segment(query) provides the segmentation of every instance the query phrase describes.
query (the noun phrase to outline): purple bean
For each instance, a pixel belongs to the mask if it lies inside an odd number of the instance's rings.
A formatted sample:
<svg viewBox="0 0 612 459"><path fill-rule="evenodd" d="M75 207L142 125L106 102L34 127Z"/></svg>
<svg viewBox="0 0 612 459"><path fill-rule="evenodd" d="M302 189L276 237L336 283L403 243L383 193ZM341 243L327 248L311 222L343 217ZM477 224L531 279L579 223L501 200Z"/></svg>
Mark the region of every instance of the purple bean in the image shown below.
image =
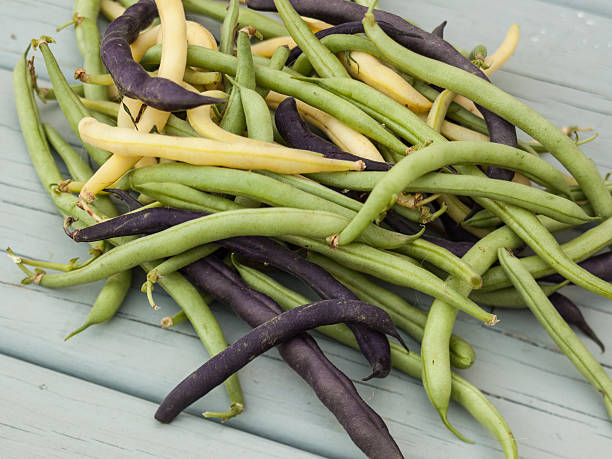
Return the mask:
<svg viewBox="0 0 612 459"><path fill-rule="evenodd" d="M277 346L281 357L311 386L322 403L332 412L347 431L353 440L369 457L401 457L399 450L392 439L384 422L358 394L352 382L326 358L314 339L308 333L302 333L297 336ZM214 257L209 257L185 268L184 272L197 286L206 291L222 303L227 304L244 320L251 326L255 327L282 312L280 306L268 297L248 287L239 275ZM169 422L167 411L162 422Z"/></svg>
<svg viewBox="0 0 612 459"><path fill-rule="evenodd" d="M289 146L296 148L303 149L320 153L329 158L352 161L360 160L364 162L366 170L373 171L386 171L390 169L392 165L384 162L375 161L359 157L344 151L334 144L311 132L307 125L300 116L297 107L295 99L290 96L280 103L277 108L275 114L275 123L279 133Z"/></svg>
<svg viewBox="0 0 612 459"><path fill-rule="evenodd" d="M125 12L111 23L105 31L101 44L100 51L102 60L111 75L116 86L123 95L143 101L147 105L163 111L174 111L183 110L206 104L220 103L224 100L201 95L187 90L169 79L149 76L142 66L133 60L130 45L136 38L139 32L148 26L157 14L157 8L154 0L142 0L127 8Z"/></svg>
<svg viewBox="0 0 612 459"><path fill-rule="evenodd" d="M431 31L432 35L434 35L442 39L443 39L444 30L447 24L447 21L443 21L443 22Z"/></svg>
<svg viewBox="0 0 612 459"><path fill-rule="evenodd" d="M143 206L143 204L141 203L128 192L124 190L111 188L107 188L102 190L108 192L122 201L127 205L129 211L133 211Z"/></svg>
<svg viewBox="0 0 612 459"><path fill-rule="evenodd" d="M323 299L358 299L355 295L322 268L310 262L268 238L252 236L242 236L217 241L218 244L261 262L267 263L296 276L313 288ZM161 231L178 224L207 215L207 213L158 207L122 215L88 227L70 232L66 226L66 234L77 242L89 242L116 237L143 234L150 234ZM363 379L365 380L375 377L384 378L391 370L391 364L389 343L383 335L358 324L349 324L362 352L372 367L372 374Z"/></svg>
<svg viewBox="0 0 612 459"><path fill-rule="evenodd" d="M301 306L282 313L261 324L235 343L210 359L173 389L160 406L156 414L157 419L171 419L179 413L183 407L188 406L209 392L247 364L255 357L265 352L276 345L296 336L305 331L321 326L342 323L358 323L394 337L403 343L388 314L378 307L357 300L335 299L321 301Z"/></svg>
<svg viewBox="0 0 612 459"><path fill-rule="evenodd" d="M605 352L605 346L586 321L578 306L565 296L556 292L549 296L549 299L559 313L568 324L575 326L596 343L601 349L602 353Z"/></svg>

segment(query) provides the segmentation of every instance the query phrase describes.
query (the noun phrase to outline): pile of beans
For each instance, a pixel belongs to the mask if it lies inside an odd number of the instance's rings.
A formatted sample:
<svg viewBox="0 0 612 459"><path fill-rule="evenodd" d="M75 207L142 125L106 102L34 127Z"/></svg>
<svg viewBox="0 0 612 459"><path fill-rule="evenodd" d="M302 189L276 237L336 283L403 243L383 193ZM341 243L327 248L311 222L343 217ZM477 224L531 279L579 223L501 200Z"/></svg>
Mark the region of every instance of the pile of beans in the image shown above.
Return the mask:
<svg viewBox="0 0 612 459"><path fill-rule="evenodd" d="M83 84L69 85L53 56L51 36L33 40L14 70L14 87L19 119L30 156L43 186L65 219L64 230L74 241L92 244L92 259L64 265L10 255L27 276L24 282L57 289L107 279L84 324L66 339L115 316L131 284L131 270L140 266L148 275L142 289L155 310L154 285L159 283L182 308L182 312L161 322L165 328L188 319L212 357L166 395L154 417L166 423L216 386L224 384L232 404L226 412L204 414L225 420L240 414L246 405L236 371L275 345L284 359L304 380L368 457L403 457L382 419L359 395L350 379L330 362L307 331L315 329L360 350L372 369L368 378L385 378L393 367L423 381L427 395L450 431L463 438L446 419L451 396L496 436L507 458L518 457L516 441L502 416L478 389L452 372L450 367L469 368L476 358L472 345L452 332L459 309L492 327L499 319L482 306L528 308L579 371L601 394L612 416L612 381L568 325L574 325L604 348L576 305L558 291L570 282L612 300L611 270L612 212L611 185L580 150L575 132L563 132L529 107L489 82L489 76L511 56L519 36L514 25L500 48L488 57L483 45L463 53L443 39L444 23L429 33L391 13L343 0L248 0L245 8L235 0L226 5L211 0L76 0L73 24L84 64L74 74ZM56 101L96 167L95 171L52 127L41 123L35 97ZM206 301L229 305L253 330L229 347ZM372 277L420 291L435 299L426 313L379 285ZM269 276L269 269L284 271L305 283L320 297L314 301L303 297ZM185 10L220 20L220 43L204 26L185 18ZM40 51L53 88L39 87L30 53ZM589 224L580 236L560 245L552 233ZM422 344L420 355L407 349L398 329ZM565 174L538 157L549 151L570 173ZM53 147L67 167L70 177L62 176L50 151ZM96 23L100 10L110 22L101 39ZM516 127L533 137L531 141L517 141ZM259 10L279 12L280 21L261 14ZM534 254L520 257L525 246Z"/></svg>

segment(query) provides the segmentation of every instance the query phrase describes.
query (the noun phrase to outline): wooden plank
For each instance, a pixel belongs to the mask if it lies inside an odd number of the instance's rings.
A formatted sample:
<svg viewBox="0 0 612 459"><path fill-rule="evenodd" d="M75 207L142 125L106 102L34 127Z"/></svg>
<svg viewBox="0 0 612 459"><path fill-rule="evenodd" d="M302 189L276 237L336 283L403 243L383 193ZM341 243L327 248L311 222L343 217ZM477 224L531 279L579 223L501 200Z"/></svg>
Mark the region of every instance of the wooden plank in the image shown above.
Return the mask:
<svg viewBox="0 0 612 459"><path fill-rule="evenodd" d="M602 137L583 148L601 167L612 168L609 152L612 146L609 74L609 50L611 20L604 3L592 0L572 9L562 5L568 1L538 2L523 0L497 5L493 12L487 2L472 0L459 3L431 1L426 9L416 2L380 2L399 12L406 3L405 14L430 29L444 18L449 18L448 39L466 48L483 41L493 50L512 21L521 23L524 37L516 56L494 79L499 85L518 96L559 125L575 124L596 126ZM184 325L171 332L158 328L159 316L147 307L143 296L134 288L119 317L110 324L93 328L65 344L62 339L83 320L101 284L54 291L18 285L20 274L6 257L0 260L0 328L0 352L143 399L158 402L173 385L207 357L190 328ZM502 312L502 323L490 330L461 315L456 331L474 343L479 357L473 368L460 373L481 387L505 416L518 439L522 457L600 457L611 445L610 426L599 397L580 377L527 312ZM240 372L247 399L247 411L228 424L234 428L332 458L360 455L335 420L314 397L309 389L282 363L273 351ZM410 457L445 457L488 458L500 455L495 440L464 412L453 405L450 420L478 445L464 445L446 431L416 382L394 371L386 380L363 383L357 379L367 373L362 356L325 339L318 340L336 364L354 378L360 392L384 418L403 451ZM29 163L16 121L10 72L0 70L0 99L8 109L0 112L0 134L4 139L0 161L5 179L0 180L0 230L3 240L25 255L63 262L76 255L86 256L86 248L64 238L51 202L40 187ZM0 44L0 67L9 70L29 39L48 32L71 16L71 1L21 3L19 9L10 4L0 21L2 29L17 36ZM585 314L610 348L612 338L604 332L612 325L608 302L573 288L570 293L585 309ZM57 35L62 40L53 48L68 77L80 61L70 30ZM206 409L222 410L228 405L223 389L218 389L189 409L195 415ZM248 329L226 311L214 309L231 342ZM76 143L55 103L41 106L43 120L50 121ZM156 292L164 315L177 311L168 298ZM607 366L612 365L609 355L597 355ZM44 66L38 56L38 71L45 76ZM204 427L212 423L194 419ZM588 79L580 73L588 67Z"/></svg>
<svg viewBox="0 0 612 459"><path fill-rule="evenodd" d="M171 425L163 425L154 420L150 414L157 408L153 403L60 373L5 356L0 354L0 401L3 408L0 412L0 432L2 457L7 459L28 457L63 458L68 457L117 458L230 457L271 458L312 458L316 456L279 443L210 422L202 422L194 416L182 414Z"/></svg>

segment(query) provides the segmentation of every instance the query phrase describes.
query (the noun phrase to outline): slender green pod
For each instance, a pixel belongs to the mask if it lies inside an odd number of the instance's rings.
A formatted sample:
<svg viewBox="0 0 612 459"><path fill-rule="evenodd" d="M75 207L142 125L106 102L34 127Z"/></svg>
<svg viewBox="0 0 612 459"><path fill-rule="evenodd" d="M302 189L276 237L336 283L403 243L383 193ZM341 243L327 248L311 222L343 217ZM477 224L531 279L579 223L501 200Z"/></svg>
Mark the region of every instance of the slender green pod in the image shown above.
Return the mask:
<svg viewBox="0 0 612 459"><path fill-rule="evenodd" d="M92 325L103 323L111 319L117 312L121 306L130 288L132 275L130 270L126 270L115 274L109 277L95 301L83 325L72 332L64 339L66 341L75 335L80 333Z"/></svg>
<svg viewBox="0 0 612 459"><path fill-rule="evenodd" d="M230 0L228 5L222 22L220 34L219 51L226 54L233 55L235 38L237 28L239 11L239 0Z"/></svg>
<svg viewBox="0 0 612 459"><path fill-rule="evenodd" d="M308 104L325 111L359 132L388 147L399 154L405 154L406 147L400 140L380 126L378 122L357 108L349 102L334 94L321 88L314 84L298 80L283 71L274 70L261 65L255 64L255 70L258 85L299 99ZM212 50L190 45L188 49L187 64L206 68L235 76L237 69L237 59ZM147 51L141 62L150 64L159 62L161 48L155 47Z"/></svg>
<svg viewBox="0 0 612 459"><path fill-rule="evenodd" d="M487 292L473 291L469 297L478 303L494 307L511 308L525 308L526 306L525 302L519 291L514 286ZM558 284L546 284L538 283L538 287L542 290L547 297L551 295L569 283L569 280Z"/></svg>
<svg viewBox="0 0 612 459"><path fill-rule="evenodd" d="M235 82L235 86L238 86L246 123L248 137L254 139L271 143L275 140L272 126L272 120L269 114L269 109L263 97L256 91L240 84Z"/></svg>
<svg viewBox="0 0 612 459"><path fill-rule="evenodd" d="M253 26L266 38L270 38L289 35L283 24L251 9L239 7L238 10L238 22L240 27ZM223 21L226 16L227 10L227 4L218 1L206 0L183 0L183 5L186 11L210 17L218 21Z"/></svg>
<svg viewBox="0 0 612 459"><path fill-rule="evenodd" d="M83 118L91 115L71 88L60 69L47 43L54 43L53 39L44 36L38 40L34 40L33 44L39 48L43 56L47 69L48 74L54 89L55 96L73 131L79 137L78 126L79 121ZM105 162L111 154L103 150L84 143L84 147L93 160L99 165Z"/></svg>
<svg viewBox="0 0 612 459"><path fill-rule="evenodd" d="M499 115L537 140L546 148L565 166L581 185L598 215L605 217L612 217L612 198L603 185L603 181L593 161L587 158L578 148L575 143L550 122L526 105L490 83L453 66L421 56L403 47L393 40L378 26L370 9L363 20L364 28L367 35L392 64L400 70L411 74L425 81L457 92Z"/></svg>
<svg viewBox="0 0 612 459"><path fill-rule="evenodd" d="M511 430L501 415L479 390L468 382L451 372L452 397L463 406L486 428L497 438L507 459L518 459L517 445ZM234 264L247 284L272 298L286 311L311 301L288 289L264 274L247 268L235 262ZM416 379L421 379L422 369L422 363L418 354L407 351L394 343L390 343L392 362L394 367ZM319 327L317 331L357 350L357 344L349 330L343 325Z"/></svg>
<svg viewBox="0 0 612 459"><path fill-rule="evenodd" d="M211 213L228 210L235 210L243 208L239 204L214 194L204 192L188 186L177 183L165 182L148 182L144 183L132 184L132 188L171 207L197 211L202 211Z"/></svg>
<svg viewBox="0 0 612 459"><path fill-rule="evenodd" d="M100 56L100 43L99 32L97 26L97 20L100 9L100 0L76 0L74 6L74 12L77 18L75 25L75 32L77 44L80 52L84 60L84 67L87 73L92 74L100 74L105 73L106 69L102 63ZM108 88L89 84L84 84L84 89L85 97L92 99L99 99L104 100L108 99Z"/></svg>
<svg viewBox="0 0 612 459"><path fill-rule="evenodd" d="M307 259L317 264L325 269L354 293L362 300L380 307L390 315L395 324L419 342L421 342L427 317L424 312L408 303L400 296L373 282L363 275L326 257L316 253L308 252ZM472 365L475 359L475 352L471 345L457 335L452 335L450 342L451 363L454 367L463 369L468 368Z"/></svg>
<svg viewBox="0 0 612 459"><path fill-rule="evenodd" d="M480 142L440 142L415 151L401 161L385 174L384 179L376 184L362 209L346 228L338 235L337 242L340 246L349 243L359 235L363 227L377 218L379 214L394 204L397 197L409 183L427 173L448 165L467 164L491 164L524 173L547 183L553 188L559 190L565 194L569 193L567 185L558 171L551 165L545 162L536 163L533 156L520 150L500 144L491 144Z"/></svg>
<svg viewBox="0 0 612 459"><path fill-rule="evenodd" d="M350 76L342 64L330 50L323 45L296 11L291 4L289 0L274 0L274 4L290 35L307 56L310 62L320 77L337 77L350 79Z"/></svg>
<svg viewBox="0 0 612 459"><path fill-rule="evenodd" d="M316 252L326 256L357 271L368 274L398 285L412 288L450 303L488 325L493 325L498 322L496 316L486 312L457 292L434 275L403 257L362 244L357 243L333 249L323 242L306 237L282 235L280 239L290 243Z"/></svg>
<svg viewBox="0 0 612 459"><path fill-rule="evenodd" d="M226 193L249 197L273 206L315 210L323 210L335 213L350 219L355 215L354 211L324 199L300 190L292 186L263 175L247 171L242 171L226 168L192 166L184 164L170 163L147 168L142 168L135 170L131 173L131 181L135 186L140 183L170 181L193 187L204 191ZM409 242L413 237L383 229L375 225L371 225L364 231L363 240L378 247L387 248L396 248Z"/></svg>
<svg viewBox="0 0 612 459"><path fill-rule="evenodd" d="M612 381L606 372L571 329L555 308L529 272L525 269L516 257L508 249L500 248L497 253L501 265L515 287L521 294L529 308L561 350L588 381L603 395L605 404L609 417L612 418Z"/></svg>

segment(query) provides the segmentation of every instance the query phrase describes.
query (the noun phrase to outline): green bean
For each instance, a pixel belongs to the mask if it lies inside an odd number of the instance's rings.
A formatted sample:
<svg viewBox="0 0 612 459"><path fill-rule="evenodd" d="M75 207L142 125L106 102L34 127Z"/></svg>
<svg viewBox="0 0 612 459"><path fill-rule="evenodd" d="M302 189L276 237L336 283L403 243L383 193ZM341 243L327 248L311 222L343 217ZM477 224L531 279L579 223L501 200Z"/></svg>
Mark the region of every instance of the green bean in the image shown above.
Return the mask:
<svg viewBox="0 0 612 459"><path fill-rule="evenodd" d="M402 191L407 192L443 193L470 196L480 196L512 204L572 225L578 225L594 219L573 202L559 196L549 193L537 188L529 187L517 183L474 176L469 176L431 172L407 184ZM342 172L311 174L307 175L327 185L339 188L363 191L371 191L380 180L385 176L385 172L372 171L346 173ZM484 227L496 226L500 221L488 211L483 210L465 222L465 226ZM488 216L483 225L472 223L482 215ZM489 222L489 218L495 219Z"/></svg>
<svg viewBox="0 0 612 459"><path fill-rule="evenodd" d="M343 99L311 83L296 80L283 71L278 71L256 64L255 69L258 85L299 99L310 105L325 111L359 132L403 155L407 147L398 139L383 128L372 118ZM236 59L213 50L189 45L188 50L188 64L226 73L235 76L237 66ZM141 62L153 63L159 61L160 48L154 47L149 50Z"/></svg>
<svg viewBox="0 0 612 459"><path fill-rule="evenodd" d="M373 282L364 276L351 269L337 263L328 258L312 252L308 252L307 259L317 264L325 269L354 293L362 300L380 307L388 313L396 325L407 333L420 343L422 339L427 316L424 312L408 303L400 296ZM475 360L475 353L473 348L465 341L456 335L452 335L450 343L451 364L457 368L469 368Z"/></svg>
<svg viewBox="0 0 612 459"><path fill-rule="evenodd" d="M255 27L265 38L270 38L289 35L283 24L251 9L239 7L239 13L238 20L240 27L251 26ZM223 21L226 15L227 4L215 1L207 0L183 0L183 5L186 11L207 16L219 21Z"/></svg>
<svg viewBox="0 0 612 459"><path fill-rule="evenodd" d="M84 60L84 67L87 73L92 74L100 74L105 73L106 69L102 63L100 56L100 40L97 25L97 20L100 8L100 0L76 0L74 6L74 11L78 19L75 25L75 32L77 44L80 52ZM84 89L85 96L90 99L99 99L104 100L108 99L108 89L100 86L85 84Z"/></svg>
<svg viewBox="0 0 612 459"><path fill-rule="evenodd" d="M254 90L242 85L236 82L234 86L238 86L246 121L248 137L270 143L274 141L274 135L272 125L272 120L269 114L269 109L263 97Z"/></svg>
<svg viewBox="0 0 612 459"><path fill-rule="evenodd" d="M287 234L315 237L323 237L331 229L341 228L347 222L346 218L328 212L283 208L266 208L262 209L248 209L222 212L186 222L163 231L133 240L102 255L93 262L81 269L61 274L44 275L38 280L41 286L56 288L87 283L102 279L114 273L128 269L149 260L175 255L194 247L228 237L249 235L272 236Z"/></svg>
<svg viewBox="0 0 612 459"><path fill-rule="evenodd" d="M241 209L241 206L227 199L208 193L203 192L181 184L164 182L152 182L150 183L141 183L132 185L133 189L158 200L168 206L195 211L212 212Z"/></svg>
<svg viewBox="0 0 612 459"><path fill-rule="evenodd" d="M461 224L462 226L476 228L490 228L498 226L502 223L500 218L495 215L490 211L486 209L484 209L474 214L471 218L464 220Z"/></svg>
<svg viewBox="0 0 612 459"><path fill-rule="evenodd" d="M553 154L572 174L583 188L598 215L605 217L612 217L612 198L603 185L603 181L594 163L586 157L570 139L551 123L529 107L493 85L476 76L457 68L419 55L408 50L388 37L376 23L373 15L370 10L363 21L366 34L394 66L403 71L410 73L423 80L457 92L499 115L537 140Z"/></svg>
<svg viewBox="0 0 612 459"><path fill-rule="evenodd" d="M416 151L412 153L386 173L385 177L375 186L362 209L346 228L340 234L337 241L339 245L348 244L361 232L361 228L377 218L379 214L393 204L394 199L404 188L408 184L427 173L448 165L463 164L490 164L522 172L526 172L531 176L537 175L540 181L545 181L555 189L563 190L564 194L569 194L567 185L558 171L552 166L543 161L536 164L534 157L520 150L500 144L492 144L481 142L446 142L432 145Z"/></svg>
<svg viewBox="0 0 612 459"><path fill-rule="evenodd" d="M317 73L322 77L338 77L351 79L343 65L330 50L323 45L296 11L288 0L274 0L274 4L290 35L307 56Z"/></svg>
<svg viewBox="0 0 612 459"><path fill-rule="evenodd" d="M228 168L192 166L186 164L170 163L153 167L134 170L131 174L131 183L173 181L205 191L227 193L249 197L273 206L315 210L324 210L349 218L354 216L355 212L344 207L260 174ZM397 248L415 238L383 229L375 225L371 225L364 231L363 240L371 244L384 248Z"/></svg>
<svg viewBox="0 0 612 459"><path fill-rule="evenodd" d="M121 306L130 288L132 275L130 269L113 275L109 277L93 305L83 325L72 332L64 339L66 341L75 335L83 331L92 325L99 324L108 321L114 316Z"/></svg>
<svg viewBox="0 0 612 459"><path fill-rule="evenodd" d="M581 261L605 247L609 245L612 232L612 219L608 219L597 226L585 232L566 243L561 245L561 249L568 258L577 262ZM539 278L553 273L557 271L552 267L538 255L526 257L521 259L521 263L533 277ZM510 286L511 282L505 274L501 267L494 267L487 272L483 277L483 291L490 291Z"/></svg>
<svg viewBox="0 0 612 459"><path fill-rule="evenodd" d="M612 381L606 372L571 329L555 308L530 274L509 250L501 248L498 251L498 257L501 265L515 287L521 294L529 308L562 351L585 378L603 395L605 404L609 417L612 418Z"/></svg>
<svg viewBox="0 0 612 459"><path fill-rule="evenodd" d="M56 98L73 131L78 137L78 124L81 119L91 115L79 100L78 96L74 93L66 80L49 48L48 43L54 43L53 39L44 36L39 40L35 40L34 44L39 47L44 59L49 77L54 88ZM93 160L99 165L105 162L110 155L108 152L84 143L84 147Z"/></svg>
<svg viewBox="0 0 612 459"><path fill-rule="evenodd" d="M518 458L516 442L506 422L495 408L477 388L455 374L451 372L452 397L463 406L485 427L497 438L507 458ZM234 263L246 283L255 289L269 296L277 302L283 309L287 310L297 307L310 301L261 273L238 264ZM408 351L390 342L391 348L392 363L394 367L416 379L422 379L422 362L417 354ZM349 330L343 325L333 325L335 326L318 327L317 331L357 350L357 345Z"/></svg>
<svg viewBox="0 0 612 459"><path fill-rule="evenodd" d="M343 51L363 51L376 57L383 59L384 57L370 40L364 37L356 35L336 34L327 36L320 40L322 44L334 54ZM291 68L302 75L310 75L315 71L307 55L303 52L296 60Z"/></svg>
<svg viewBox="0 0 612 459"><path fill-rule="evenodd" d="M219 47L220 52L231 55L233 55L236 30L237 30L239 2L238 0L229 0L229 4L226 9L221 28L221 33Z"/></svg>
<svg viewBox="0 0 612 459"><path fill-rule="evenodd" d="M246 120L239 88L234 85L227 75L224 75L226 90L229 89L229 96L220 125L225 130L238 135L242 135L246 128ZM237 54L237 65L236 78L239 83L254 84L252 56L249 45L246 53L243 45L238 47ZM232 55L233 48L235 29L232 27L231 44L231 49L225 53ZM238 0L233 0L230 4L230 11L234 5L237 9ZM244 35L242 41L248 41L247 34L241 31L238 36Z"/></svg>
<svg viewBox="0 0 612 459"><path fill-rule="evenodd" d="M227 342L217 321L199 292L186 278L177 272L168 274L157 281L183 310L210 356L215 355L227 348ZM231 403L230 410L225 413L216 413L221 419L226 420L242 412L244 405L244 400L237 373L224 382ZM140 264L146 272L152 271L162 260L154 260Z"/></svg>
<svg viewBox="0 0 612 459"><path fill-rule="evenodd" d="M369 274L397 285L413 288L429 295L445 300L478 319L490 325L494 325L497 321L495 316L484 311L461 295L456 294L454 290L428 271L392 253L376 249L363 244L356 243L333 249L323 242L314 239L296 236L281 236L280 239L290 243L319 253L328 257L357 271ZM473 278L470 285L479 283L477 278Z"/></svg>
<svg viewBox="0 0 612 459"><path fill-rule="evenodd" d="M516 288L512 287L505 288L489 292L473 291L469 297L479 304L495 307L512 308L525 308L526 306L525 302ZM538 283L539 288L544 292L547 297L551 295L569 283L569 280L561 283L553 285L551 284L542 284Z"/></svg>

